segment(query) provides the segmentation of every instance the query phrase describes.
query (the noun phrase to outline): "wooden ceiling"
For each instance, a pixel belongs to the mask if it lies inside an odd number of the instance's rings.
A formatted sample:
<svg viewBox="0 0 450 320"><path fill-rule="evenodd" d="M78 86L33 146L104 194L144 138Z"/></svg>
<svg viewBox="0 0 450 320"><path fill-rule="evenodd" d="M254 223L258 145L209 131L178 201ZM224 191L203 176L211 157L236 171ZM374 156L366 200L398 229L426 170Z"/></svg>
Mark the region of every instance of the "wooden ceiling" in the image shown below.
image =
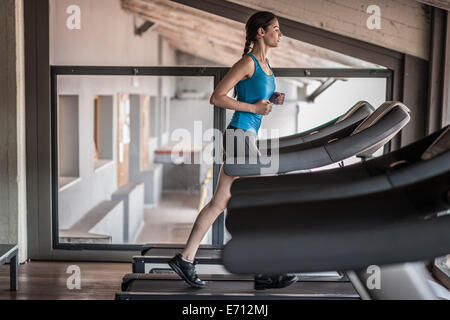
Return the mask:
<svg viewBox="0 0 450 320"><path fill-rule="evenodd" d="M450 0L415 0L417 1L428 5L437 7L445 10L450 11Z"/></svg>
<svg viewBox="0 0 450 320"><path fill-rule="evenodd" d="M176 49L214 62L218 65L231 66L242 56L245 40L245 28L244 24L221 17L167 0L122 0L122 8L127 12L146 21L156 23L151 32L157 32L166 39ZM307 67L336 68L344 67L371 68L378 66L370 63L286 37L282 37L279 47L271 50L268 55L272 67L294 67L298 68Z"/></svg>

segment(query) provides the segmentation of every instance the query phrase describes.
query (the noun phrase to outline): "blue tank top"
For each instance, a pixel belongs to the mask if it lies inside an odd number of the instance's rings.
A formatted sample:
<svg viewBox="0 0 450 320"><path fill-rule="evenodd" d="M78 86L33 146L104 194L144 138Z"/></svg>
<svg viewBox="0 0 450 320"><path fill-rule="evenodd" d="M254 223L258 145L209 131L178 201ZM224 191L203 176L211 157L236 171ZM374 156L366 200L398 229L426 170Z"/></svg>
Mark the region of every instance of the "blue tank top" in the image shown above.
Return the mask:
<svg viewBox="0 0 450 320"><path fill-rule="evenodd" d="M265 99L269 99L275 91L275 77L272 70L272 75L268 75L262 70L256 57L251 53L246 53L253 59L255 66L255 70L252 76L248 79L239 81L236 86L237 96L237 100L246 103L252 104ZM245 131L249 131L257 135L260 127L263 115L259 115L254 113L239 111L235 111L232 118L230 125L244 130ZM271 69L269 64L269 68Z"/></svg>

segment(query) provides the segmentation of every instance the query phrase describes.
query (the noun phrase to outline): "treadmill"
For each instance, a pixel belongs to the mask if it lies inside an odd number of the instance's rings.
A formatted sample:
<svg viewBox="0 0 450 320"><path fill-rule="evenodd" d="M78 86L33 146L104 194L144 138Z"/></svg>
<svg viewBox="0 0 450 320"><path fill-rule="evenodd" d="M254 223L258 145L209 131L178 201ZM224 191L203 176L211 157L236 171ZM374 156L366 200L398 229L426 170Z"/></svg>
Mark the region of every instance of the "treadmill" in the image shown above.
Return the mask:
<svg viewBox="0 0 450 320"><path fill-rule="evenodd" d="M380 187L377 175L365 182L367 186L374 184L374 188L355 189L353 194L349 191L348 182L325 184L322 191L332 195L330 198L313 197L309 199L298 190L298 198L248 206L241 210L229 210L227 227L234 237L225 245L223 256L224 266L231 271L244 274L303 272L310 270L349 270L347 274L363 299L436 299L443 291L448 300L450 293L432 280L422 262L450 253L450 164L450 127L448 126L422 140L395 152L397 156L404 155L410 157L399 171L381 173L389 178L390 186ZM370 287L368 266L381 269L379 288ZM381 158L366 162L382 165ZM333 196L332 189L345 191ZM349 178L354 177L354 171L348 171ZM387 157L391 162L397 157ZM258 211L258 221L254 220ZM383 161L386 168L389 162Z"/></svg>
<svg viewBox="0 0 450 320"><path fill-rule="evenodd" d="M339 117L323 125L301 133L280 137L278 147L286 150L300 144L305 148L315 145L320 145L331 140L336 140L349 135L364 121L374 112L375 108L366 101L359 101L345 113ZM145 244L141 251L141 255L134 255L132 269L133 273L162 273L173 272L166 262L182 249L185 244ZM221 253L222 245L200 245L196 258L198 262L197 269L200 274L222 274L228 272L223 267L221 263ZM302 278L316 280L334 280L345 279L342 274L334 272L311 273L306 275L302 275ZM266 140L258 141L259 146L271 147L274 143L272 138ZM353 155L349 153L349 157ZM313 162L310 166L314 166Z"/></svg>
<svg viewBox="0 0 450 320"><path fill-rule="evenodd" d="M268 290L262 293L258 292L249 293L253 285L254 280L244 277L231 274L211 275L206 275L202 274L201 278L209 282L208 286L211 288L212 292L193 290L189 290L181 279L174 275L148 274L129 274L124 277L123 284L123 292L116 295L116 299L159 299L162 297L178 299L192 299L192 293L204 300L205 296L215 299L237 299L241 298L248 299L274 299L276 298L285 299L289 297L294 299L315 298L325 299L330 298L358 298L353 288L349 282L344 281L324 282L319 286L317 281L310 281L314 288L321 288L320 292L304 292L305 287L299 285L305 282L300 282L289 287L288 291L294 290L297 294L290 292L275 290L274 295ZM359 137L368 137L375 143L370 146L366 143L362 143L360 152L367 152L369 146L374 151L377 149L400 130L409 121L409 113L407 109L404 105L397 103L383 104L381 109L385 111L376 114L376 120L369 117L357 126ZM395 127L393 131L392 128L378 125L378 121L382 122L386 118L396 118ZM227 285L233 281L238 281L242 287L231 286L238 291L227 291ZM365 131L371 128L375 125L379 131L371 129L371 136L364 135ZM399 117L397 110L401 110L403 117ZM205 250L217 250L217 248L209 248ZM167 280L174 280L178 279L178 282L171 282ZM158 248L150 248L150 250L154 250ZM172 257L168 256L166 261ZM229 281L222 281L218 279L227 280Z"/></svg>
<svg viewBox="0 0 450 320"><path fill-rule="evenodd" d="M332 134L291 146L283 147L268 147L261 157L228 157L223 167L225 173L230 176L257 176L267 174L281 174L296 171L322 167L336 163L356 155L362 157L370 157L377 150L394 137L410 120L409 110L402 102L390 101L384 103L373 113L359 124L355 129L350 132L339 131Z"/></svg>

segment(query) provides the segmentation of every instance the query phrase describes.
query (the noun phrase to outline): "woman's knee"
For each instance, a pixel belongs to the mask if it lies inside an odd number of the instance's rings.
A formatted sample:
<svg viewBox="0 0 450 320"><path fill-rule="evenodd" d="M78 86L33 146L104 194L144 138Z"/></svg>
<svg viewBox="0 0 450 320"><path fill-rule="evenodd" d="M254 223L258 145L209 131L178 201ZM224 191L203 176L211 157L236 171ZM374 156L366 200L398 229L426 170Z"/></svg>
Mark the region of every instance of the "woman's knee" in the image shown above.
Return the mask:
<svg viewBox="0 0 450 320"><path fill-rule="evenodd" d="M221 173L216 191L210 201L208 205L213 208L220 213L225 210L231 197L230 189L233 181L240 177L228 176L223 172L223 166L221 169Z"/></svg>
<svg viewBox="0 0 450 320"><path fill-rule="evenodd" d="M214 197L213 197L209 203L208 205L220 214L222 212L226 209L228 202L229 199L223 200L219 200Z"/></svg>

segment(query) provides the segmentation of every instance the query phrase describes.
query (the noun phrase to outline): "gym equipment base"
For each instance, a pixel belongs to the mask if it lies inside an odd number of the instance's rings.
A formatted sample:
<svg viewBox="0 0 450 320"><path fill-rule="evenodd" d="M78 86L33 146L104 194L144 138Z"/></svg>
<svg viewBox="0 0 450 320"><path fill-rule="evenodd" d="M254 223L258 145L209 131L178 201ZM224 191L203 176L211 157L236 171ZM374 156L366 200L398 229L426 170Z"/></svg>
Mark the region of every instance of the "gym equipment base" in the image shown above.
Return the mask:
<svg viewBox="0 0 450 320"><path fill-rule="evenodd" d="M174 245L167 244L163 245L145 245L142 251L142 255L133 257L133 273L148 273L155 274L160 273L165 274L170 273L174 273L167 263L169 259L182 251L183 247L179 245ZM223 266L221 257L223 246L218 246L206 245L199 248L197 252L196 259L198 262L196 269L198 274L230 274ZM348 279L343 273L334 271L324 272L296 273L302 281L348 281Z"/></svg>
<svg viewBox="0 0 450 320"><path fill-rule="evenodd" d="M337 282L326 281L299 281L289 287L278 289L254 290L254 276L229 274L221 275L199 275L199 278L207 282L205 287L201 289L192 288L183 280L178 275L172 274L128 274L124 276L122 286L122 292L116 294L116 300L165 300L169 299L174 300L252 300L315 300L338 299L359 299L360 297L350 282L336 281Z"/></svg>

